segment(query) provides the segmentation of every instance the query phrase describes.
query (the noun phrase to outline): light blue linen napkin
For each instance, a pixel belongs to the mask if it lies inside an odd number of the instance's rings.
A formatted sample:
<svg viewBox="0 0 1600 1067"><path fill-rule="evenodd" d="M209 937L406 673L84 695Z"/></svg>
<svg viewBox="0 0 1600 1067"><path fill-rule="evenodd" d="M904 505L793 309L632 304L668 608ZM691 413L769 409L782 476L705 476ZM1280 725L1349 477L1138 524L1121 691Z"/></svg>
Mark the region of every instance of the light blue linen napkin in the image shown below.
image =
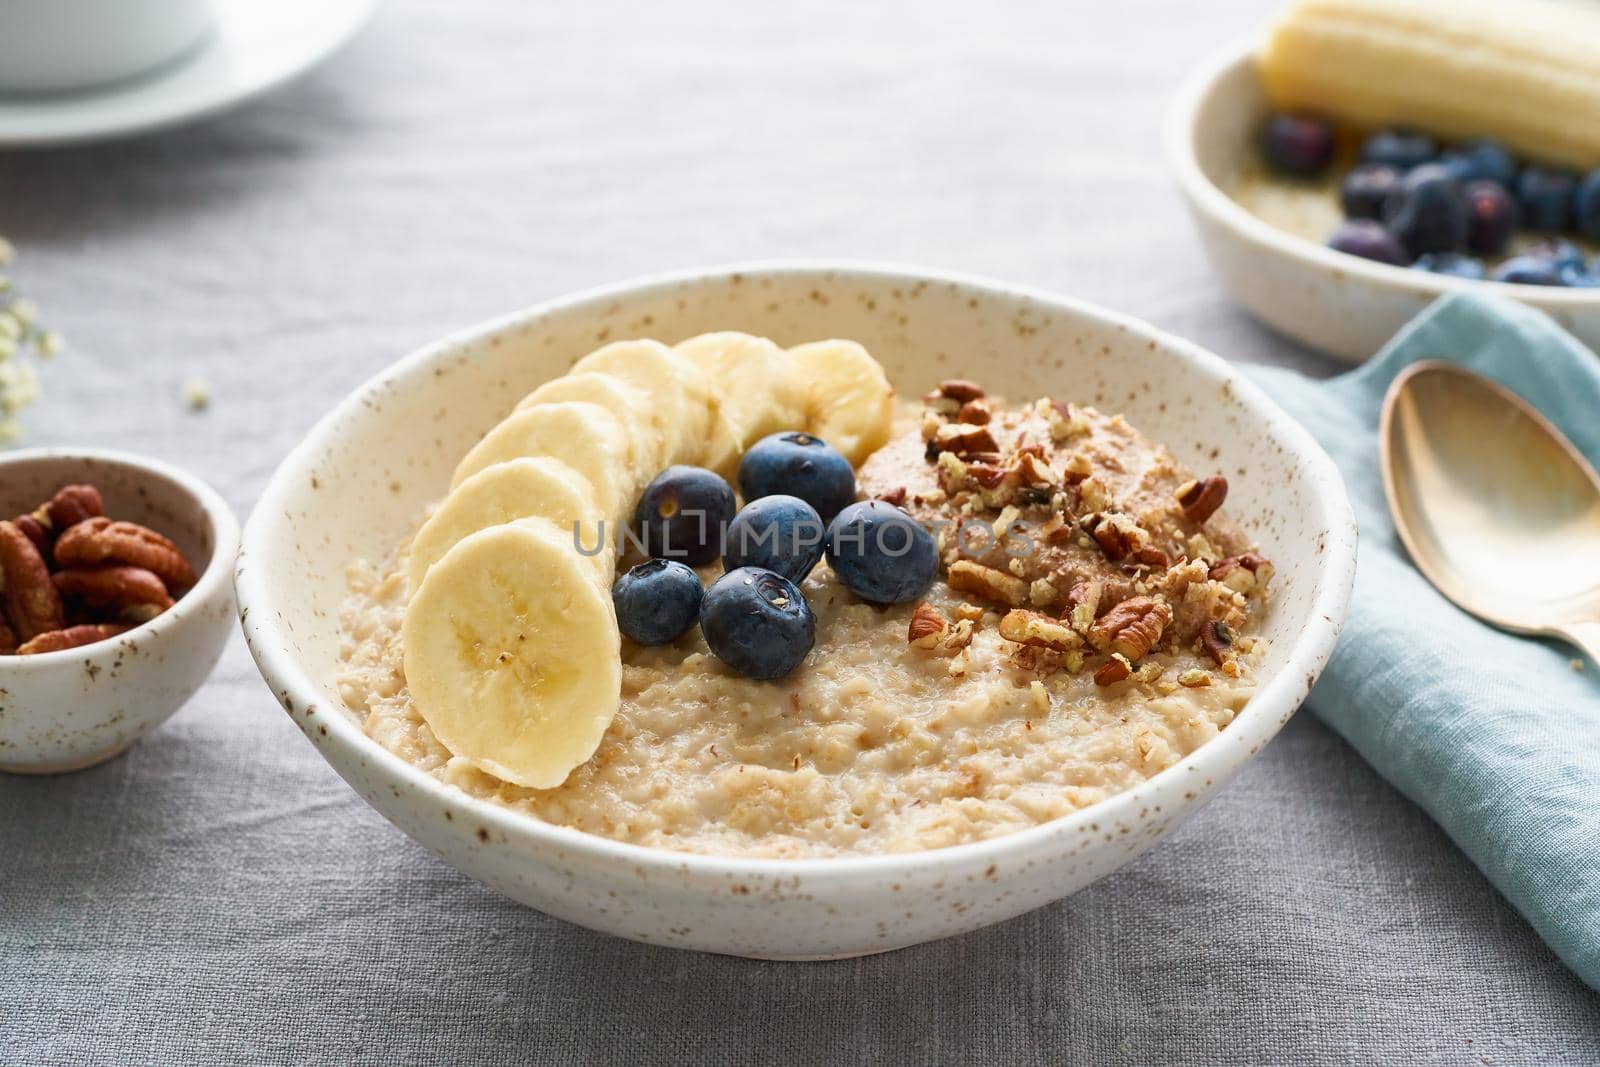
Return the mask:
<svg viewBox="0 0 1600 1067"><path fill-rule="evenodd" d="M1377 432L1384 391L1403 367L1422 359L1452 360L1493 378L1527 399L1560 427L1592 462L1600 466L1600 359L1541 313L1501 298L1459 292L1442 298L1406 326L1373 360L1356 370L1322 383L1275 368L1247 367L1250 376L1318 438L1344 476L1360 526L1358 572L1350 614L1331 662L1308 699L1309 708L1353 745L1385 778L1430 813L1571 968L1600 990L1600 665L1571 666L1578 652L1557 642L1515 636L1487 627L1446 600L1413 568L1390 519L1380 474Z"/></svg>

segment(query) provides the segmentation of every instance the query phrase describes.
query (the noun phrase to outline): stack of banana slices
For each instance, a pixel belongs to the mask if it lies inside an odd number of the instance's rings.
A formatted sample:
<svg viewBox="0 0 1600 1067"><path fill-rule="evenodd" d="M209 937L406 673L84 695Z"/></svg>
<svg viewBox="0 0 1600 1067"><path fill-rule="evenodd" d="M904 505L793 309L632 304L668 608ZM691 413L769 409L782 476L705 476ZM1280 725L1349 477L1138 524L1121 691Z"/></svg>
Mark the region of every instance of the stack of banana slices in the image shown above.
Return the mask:
<svg viewBox="0 0 1600 1067"><path fill-rule="evenodd" d="M450 493L414 537L408 563L410 596L403 625L404 667L410 694L435 735L455 757L506 782L533 788L555 788L594 753L620 702L620 638L609 593L616 567L617 529L629 521L636 498L657 473L672 464L695 464L730 475L747 447L772 432L803 429L827 441L858 465L889 438L894 396L880 365L856 342L829 339L784 350L768 339L730 331L697 336L672 348L651 339L614 342L580 359L568 374L539 386L466 454L454 472Z"/></svg>

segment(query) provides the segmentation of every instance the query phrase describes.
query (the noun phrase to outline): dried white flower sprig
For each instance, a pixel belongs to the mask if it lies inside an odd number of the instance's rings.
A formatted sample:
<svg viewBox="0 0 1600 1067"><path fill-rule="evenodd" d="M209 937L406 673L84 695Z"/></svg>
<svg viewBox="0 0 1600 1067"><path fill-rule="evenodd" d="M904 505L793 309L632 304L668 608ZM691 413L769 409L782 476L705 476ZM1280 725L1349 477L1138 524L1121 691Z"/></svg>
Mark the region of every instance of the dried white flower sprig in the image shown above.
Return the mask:
<svg viewBox="0 0 1600 1067"><path fill-rule="evenodd" d="M61 350L61 338L38 324L38 311L33 302L14 293L8 269L15 258L15 249L4 237L0 237L0 446L16 441L21 435L21 425L17 415L37 399L39 390L36 361L51 358Z"/></svg>

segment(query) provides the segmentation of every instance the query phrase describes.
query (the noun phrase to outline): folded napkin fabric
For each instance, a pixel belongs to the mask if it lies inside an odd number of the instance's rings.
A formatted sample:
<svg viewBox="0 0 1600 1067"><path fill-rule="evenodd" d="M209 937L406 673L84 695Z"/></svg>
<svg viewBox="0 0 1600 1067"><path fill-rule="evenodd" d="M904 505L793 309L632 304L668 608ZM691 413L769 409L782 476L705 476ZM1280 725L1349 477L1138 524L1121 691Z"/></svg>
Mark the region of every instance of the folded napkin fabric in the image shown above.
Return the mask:
<svg viewBox="0 0 1600 1067"><path fill-rule="evenodd" d="M1357 577L1351 608L1338 647L1307 703L1311 710L1352 744L1384 777L1427 811L1588 985L1600 990L1600 664L1573 665L1578 652L1561 643L1511 635L1483 624L1448 601L1413 567L1389 515L1380 472L1377 433L1385 390L1405 366L1428 358L1456 362L1498 381L1531 402L1565 432L1590 461L1600 467L1600 359L1543 314L1499 297L1460 293L1443 297L1404 328L1372 361L1337 378L1318 382L1281 369L1250 367L1247 373L1318 438L1344 475L1361 530Z"/></svg>

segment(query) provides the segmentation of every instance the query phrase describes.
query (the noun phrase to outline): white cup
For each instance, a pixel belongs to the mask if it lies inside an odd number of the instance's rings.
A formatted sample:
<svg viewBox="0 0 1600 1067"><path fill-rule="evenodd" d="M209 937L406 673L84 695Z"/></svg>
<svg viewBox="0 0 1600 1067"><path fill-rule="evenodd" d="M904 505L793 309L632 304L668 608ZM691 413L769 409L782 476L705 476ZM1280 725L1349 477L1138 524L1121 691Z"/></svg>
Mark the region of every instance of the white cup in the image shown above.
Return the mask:
<svg viewBox="0 0 1600 1067"><path fill-rule="evenodd" d="M212 25L213 15L210 0L0 0L0 91L43 93L89 88L133 77L170 62L197 43Z"/></svg>

